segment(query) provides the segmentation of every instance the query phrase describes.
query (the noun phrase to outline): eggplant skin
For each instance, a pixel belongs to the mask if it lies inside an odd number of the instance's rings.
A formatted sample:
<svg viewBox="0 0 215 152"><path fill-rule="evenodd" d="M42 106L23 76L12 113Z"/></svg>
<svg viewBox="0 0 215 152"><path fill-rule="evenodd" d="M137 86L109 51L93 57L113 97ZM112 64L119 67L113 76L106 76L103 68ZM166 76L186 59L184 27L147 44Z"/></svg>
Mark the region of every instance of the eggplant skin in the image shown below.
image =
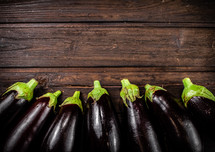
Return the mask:
<svg viewBox="0 0 215 152"><path fill-rule="evenodd" d="M36 139L38 136L47 119L51 116L53 112L53 108L49 108L48 105L49 98L45 97L37 100L28 110L11 131L6 138L6 140L3 145L3 152L26 152L30 151L31 145L35 142L37 142Z"/></svg>
<svg viewBox="0 0 215 152"><path fill-rule="evenodd" d="M21 115L25 109L29 106L29 102L27 100L23 99L15 99L17 92L15 91L10 91L1 98L0 105L0 130L5 132L5 128L7 131L8 126L12 124L11 123Z"/></svg>
<svg viewBox="0 0 215 152"><path fill-rule="evenodd" d="M127 131L127 139L128 139L127 143L128 147L127 151L142 152L162 152L159 141L153 126L150 120L150 117L148 113L148 109L143 105L143 100L138 98L133 102L126 100L128 107L125 106L125 112Z"/></svg>
<svg viewBox="0 0 215 152"><path fill-rule="evenodd" d="M82 116L82 112L78 105L74 104L70 104L62 106L59 113L53 122L46 135L43 142L41 150L43 152L80 152L82 145L81 146L82 124L83 120Z"/></svg>
<svg viewBox="0 0 215 152"><path fill-rule="evenodd" d="M187 113L184 107L181 106L175 99L171 94L166 91L160 90L158 90L153 94L152 101L147 100L147 104L153 116L153 117L157 122L160 130L160 134L162 134L164 138L163 140L166 142L168 149L165 151L174 152L202 152L203 150L202 142L200 138L199 134L196 128Z"/></svg>
<svg viewBox="0 0 215 152"><path fill-rule="evenodd" d="M208 135L213 137L214 139L215 133L215 129L214 131L215 125L215 102L209 99L203 97L199 97L195 96L190 99L187 104L187 108L191 115L193 119L196 123L197 127L204 133Z"/></svg>
<svg viewBox="0 0 215 152"><path fill-rule="evenodd" d="M86 109L86 126L87 124L86 131L86 139L87 137L86 147L85 151L92 152L120 152L121 150L121 136L120 132L119 121L117 117L109 95L105 94L103 94L98 101L94 102L94 100L90 97L87 102L89 103L89 108Z"/></svg>

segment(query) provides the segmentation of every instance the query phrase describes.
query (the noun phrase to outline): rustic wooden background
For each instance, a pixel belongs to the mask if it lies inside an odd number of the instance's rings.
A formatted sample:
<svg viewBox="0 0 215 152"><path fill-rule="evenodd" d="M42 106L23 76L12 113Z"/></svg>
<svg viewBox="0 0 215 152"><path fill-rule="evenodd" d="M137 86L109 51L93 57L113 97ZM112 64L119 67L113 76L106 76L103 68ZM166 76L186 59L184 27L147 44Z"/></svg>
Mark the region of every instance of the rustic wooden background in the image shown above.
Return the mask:
<svg viewBox="0 0 215 152"><path fill-rule="evenodd" d="M13 83L19 81L27 81L35 77L40 83L38 89L36 96L38 96L47 91L63 90L61 101L67 97L72 95L75 90L80 90L82 93L82 99L86 100L88 92L92 89L93 81L98 79L104 87L108 90L119 113L122 107L122 102L119 95L121 87L120 79L127 78L132 82L140 86L142 93L144 92L143 88L146 83L163 86L176 96L179 97L183 88L181 80L185 77L190 77L193 82L205 86L215 94L215 1L211 0L139 0L88 0L72 1L62 0L58 1L50 0L0 0L0 93Z"/></svg>
<svg viewBox="0 0 215 152"><path fill-rule="evenodd" d="M0 91L1 93L9 86L15 82L20 81L26 82L32 78L36 78L40 82L35 93L37 97L48 91L62 90L63 94L60 98L60 103L67 97L72 95L75 90L80 90L82 94L82 98L85 102L88 92L92 90L93 81L97 79L101 82L102 86L108 89L119 116L122 117L121 111L123 105L119 95L121 87L120 79L128 78L131 82L140 86L142 95L144 92L144 85L148 83L163 86L179 98L183 88L181 80L189 76L194 83L206 86L210 90L215 94L215 0L209 0L101 0L78 0L80 1L69 0L0 0Z"/></svg>

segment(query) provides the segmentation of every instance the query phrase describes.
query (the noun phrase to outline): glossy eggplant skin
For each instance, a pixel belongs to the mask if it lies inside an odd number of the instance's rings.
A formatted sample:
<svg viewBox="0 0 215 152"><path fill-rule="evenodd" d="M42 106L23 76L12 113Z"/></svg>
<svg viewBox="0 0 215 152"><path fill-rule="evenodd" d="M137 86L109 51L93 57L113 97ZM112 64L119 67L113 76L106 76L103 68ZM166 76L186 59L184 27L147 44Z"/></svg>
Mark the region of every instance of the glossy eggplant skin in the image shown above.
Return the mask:
<svg viewBox="0 0 215 152"><path fill-rule="evenodd" d="M197 126L202 131L205 135L205 133L214 139L215 133L215 129L214 131L215 125L215 102L209 99L203 97L193 96L187 103L187 108L195 122Z"/></svg>
<svg viewBox="0 0 215 152"><path fill-rule="evenodd" d="M136 100L132 102L127 99L126 100L128 107L125 106L125 117L127 129L126 134L127 132L127 139L128 139L127 143L128 147L127 151L142 152L160 152L162 151L154 128L150 120L150 115L149 117L148 109L142 104L144 103L143 99L137 98L136 99Z"/></svg>
<svg viewBox="0 0 215 152"><path fill-rule="evenodd" d="M61 108L59 113L53 122L46 135L43 142L41 151L44 152L80 152L82 146L81 144L82 126L83 118L81 109L75 104L70 104L66 105L63 105Z"/></svg>
<svg viewBox="0 0 215 152"><path fill-rule="evenodd" d="M87 124L86 131L86 135L85 135L87 139L86 146L86 150L84 151L91 152L120 152L121 150L121 137L119 123L116 113L113 106L109 95L105 94L103 94L98 101L94 102L94 101L90 96L87 101L89 105L89 106L86 110L86 126Z"/></svg>
<svg viewBox="0 0 215 152"><path fill-rule="evenodd" d="M186 112L185 108L176 101L173 96L166 91L162 90L155 91L152 97L152 102L147 99L147 104L153 116L153 118L157 122L162 135L164 140L167 144L168 149L165 151L174 152L201 152L203 147L202 144L199 134L196 128Z"/></svg>
<svg viewBox="0 0 215 152"><path fill-rule="evenodd" d="M22 152L33 151L29 149L31 148L31 145L35 142L37 142L36 139L37 138L47 119L48 119L54 114L53 109L48 106L49 102L48 104L49 99L48 97L44 97L39 99L28 109L28 110L24 115L18 122L8 135L4 144L3 148L3 152Z"/></svg>
<svg viewBox="0 0 215 152"><path fill-rule="evenodd" d="M29 105L29 102L27 100L23 99L15 99L17 92L15 91L11 91L1 97L0 102L0 128L1 132L5 132L5 130L11 123L14 119L18 118Z"/></svg>

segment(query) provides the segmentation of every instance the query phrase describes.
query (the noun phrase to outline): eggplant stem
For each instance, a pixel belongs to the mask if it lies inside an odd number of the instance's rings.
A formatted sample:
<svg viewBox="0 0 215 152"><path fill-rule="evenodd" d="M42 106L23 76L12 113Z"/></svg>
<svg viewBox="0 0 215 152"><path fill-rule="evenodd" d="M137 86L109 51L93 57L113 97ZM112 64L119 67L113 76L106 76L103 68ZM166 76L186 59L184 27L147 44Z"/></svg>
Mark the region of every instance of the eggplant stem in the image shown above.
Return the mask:
<svg viewBox="0 0 215 152"><path fill-rule="evenodd" d="M183 81L184 87L186 87L186 88L192 85L193 85L193 84L190 79L191 78L185 78L181 81Z"/></svg>
<svg viewBox="0 0 215 152"><path fill-rule="evenodd" d="M54 93L52 94L57 98L61 95L61 91L59 90Z"/></svg>
<svg viewBox="0 0 215 152"><path fill-rule="evenodd" d="M88 98L91 97L94 101L94 102L98 101L103 94L105 94L109 95L106 89L102 88L99 81L97 80L95 80L94 83L94 89L88 94Z"/></svg>
<svg viewBox="0 0 215 152"><path fill-rule="evenodd" d="M75 98L79 98L80 96L80 91L75 91L74 95L72 96Z"/></svg>
<svg viewBox="0 0 215 152"><path fill-rule="evenodd" d="M29 88L29 89L34 90L34 89L37 85L38 83L35 79L31 79L30 81L26 83Z"/></svg>
<svg viewBox="0 0 215 152"><path fill-rule="evenodd" d="M61 91L59 90L57 91L54 93L47 93L39 97L38 99L45 97L48 97L49 99L49 107L51 108L53 105L54 109L54 111L57 103L57 99L61 93Z"/></svg>
<svg viewBox="0 0 215 152"><path fill-rule="evenodd" d="M123 88L128 86L131 85L131 84L128 79L125 79L121 80L121 83Z"/></svg>
<svg viewBox="0 0 215 152"><path fill-rule="evenodd" d="M98 89L101 88L102 88L100 82L97 80L95 80L94 83L94 88Z"/></svg>
<svg viewBox="0 0 215 152"><path fill-rule="evenodd" d="M38 83L35 79L31 79L28 83L18 82L17 82L8 88L4 94L3 92L3 95L13 90L18 92L18 93L15 98L18 99L24 99L28 101L32 101L31 100L33 97L33 91L35 87L36 87Z"/></svg>
<svg viewBox="0 0 215 152"><path fill-rule="evenodd" d="M120 95L125 105L128 107L127 102L126 104L126 99L130 101L131 102L137 101L136 100L136 98L142 98L142 96L140 96L139 89L139 87L135 85L130 83L128 79L125 79L121 80L122 85L122 89L121 90Z"/></svg>
<svg viewBox="0 0 215 152"><path fill-rule="evenodd" d="M71 97L66 98L63 103L58 107L61 107L65 105L74 104L76 104L78 107L79 105L79 107L83 113L83 108L81 100L79 99L80 95L80 91L75 91L74 95Z"/></svg>
<svg viewBox="0 0 215 152"><path fill-rule="evenodd" d="M191 82L190 78L185 78L182 80L184 85L184 89L182 93L181 97L184 103L185 107L187 107L187 103L188 103L190 99L196 96L199 97L203 97L209 99L213 101L215 101L215 96L205 87L200 85L196 85Z"/></svg>
<svg viewBox="0 0 215 152"><path fill-rule="evenodd" d="M149 90L150 87L151 89L151 85L147 84L145 86L145 90Z"/></svg>
<svg viewBox="0 0 215 152"><path fill-rule="evenodd" d="M147 98L152 102L153 102L152 99L154 92L159 91L157 90L162 90L167 91L165 89L159 86L154 86L147 84L145 86L145 100L146 102Z"/></svg>

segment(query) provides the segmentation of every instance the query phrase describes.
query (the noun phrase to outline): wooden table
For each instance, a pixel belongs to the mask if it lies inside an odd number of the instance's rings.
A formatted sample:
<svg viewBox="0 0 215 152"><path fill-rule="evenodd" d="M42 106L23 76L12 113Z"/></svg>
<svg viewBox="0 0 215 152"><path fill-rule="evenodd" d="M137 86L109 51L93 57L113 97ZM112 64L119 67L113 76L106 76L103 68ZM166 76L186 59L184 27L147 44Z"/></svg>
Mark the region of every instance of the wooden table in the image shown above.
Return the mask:
<svg viewBox="0 0 215 152"><path fill-rule="evenodd" d="M62 0L58 1L50 0L9 0L0 2L0 92L3 92L11 84L18 81L27 81L32 78L36 78L40 83L37 90L36 97L48 91L54 91L59 89L63 91L60 101L73 94L75 90L80 90L82 94L82 99L86 100L88 92L92 89L93 81L98 79L101 83L109 92L120 117L121 111L123 105L119 95L121 84L120 80L127 77L131 82L140 86L142 93L145 84L150 84L163 86L176 96L179 97L183 88L182 81L183 77L190 77L194 83L206 86L210 90L215 94L215 2L211 0L206 1L202 0L147 0L143 1L139 0L106 0L102 1L96 0L90 0L70 1Z"/></svg>

